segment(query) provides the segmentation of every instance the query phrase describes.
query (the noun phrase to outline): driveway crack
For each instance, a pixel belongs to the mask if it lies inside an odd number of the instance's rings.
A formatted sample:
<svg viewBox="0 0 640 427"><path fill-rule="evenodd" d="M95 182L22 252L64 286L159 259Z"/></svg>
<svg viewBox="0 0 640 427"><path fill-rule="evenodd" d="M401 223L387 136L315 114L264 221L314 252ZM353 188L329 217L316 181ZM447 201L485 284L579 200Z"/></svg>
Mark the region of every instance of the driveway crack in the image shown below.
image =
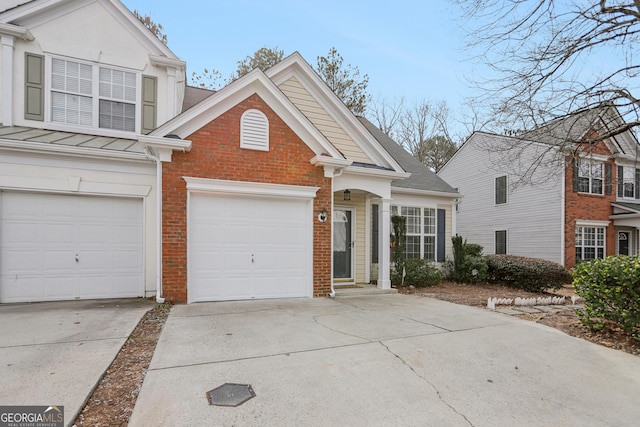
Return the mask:
<svg viewBox="0 0 640 427"><path fill-rule="evenodd" d="M381 346L385 348L388 352L399 360L408 368L419 378L429 385L435 392L441 402L452 410L456 414L463 418L470 426L474 426L471 422L464 414L459 411L451 404L445 400L441 394L439 389L430 381L425 377L421 375L408 363L399 355L395 353L382 341L378 341Z"/></svg>

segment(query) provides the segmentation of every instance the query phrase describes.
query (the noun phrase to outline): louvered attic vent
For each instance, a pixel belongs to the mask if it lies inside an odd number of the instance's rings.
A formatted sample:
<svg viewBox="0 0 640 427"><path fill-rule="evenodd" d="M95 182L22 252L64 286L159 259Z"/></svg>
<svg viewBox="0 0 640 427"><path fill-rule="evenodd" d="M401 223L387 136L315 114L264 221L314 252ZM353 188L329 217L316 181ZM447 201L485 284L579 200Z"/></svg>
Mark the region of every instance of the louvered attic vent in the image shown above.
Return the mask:
<svg viewBox="0 0 640 427"><path fill-rule="evenodd" d="M241 148L265 151L269 151L269 124L266 115L258 110L252 109L245 112L241 118L240 146Z"/></svg>

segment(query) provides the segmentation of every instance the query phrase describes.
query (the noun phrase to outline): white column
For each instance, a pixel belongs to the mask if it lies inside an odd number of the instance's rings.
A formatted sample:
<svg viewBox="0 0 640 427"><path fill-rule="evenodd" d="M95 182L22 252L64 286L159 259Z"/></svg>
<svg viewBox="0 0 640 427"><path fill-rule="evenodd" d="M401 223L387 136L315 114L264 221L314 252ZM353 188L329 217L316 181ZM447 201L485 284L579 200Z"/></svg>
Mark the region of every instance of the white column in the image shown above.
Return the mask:
<svg viewBox="0 0 640 427"><path fill-rule="evenodd" d="M381 289L391 289L390 272L390 235L391 231L390 224L390 199L380 199L379 210L379 239L378 272L378 280L377 287Z"/></svg>
<svg viewBox="0 0 640 427"><path fill-rule="evenodd" d="M13 58L14 38L11 36L2 35L0 38L0 43L2 47L2 62L0 65L2 68L0 86L0 97L1 101L0 118L0 122L5 126L13 126Z"/></svg>

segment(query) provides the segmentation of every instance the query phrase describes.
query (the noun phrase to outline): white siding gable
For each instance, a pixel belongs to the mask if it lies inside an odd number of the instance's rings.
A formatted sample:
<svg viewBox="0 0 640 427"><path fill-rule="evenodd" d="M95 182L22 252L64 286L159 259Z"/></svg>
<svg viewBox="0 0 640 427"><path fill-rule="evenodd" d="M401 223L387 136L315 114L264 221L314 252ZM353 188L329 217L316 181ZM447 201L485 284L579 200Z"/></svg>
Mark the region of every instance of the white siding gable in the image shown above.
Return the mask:
<svg viewBox="0 0 640 427"><path fill-rule="evenodd" d="M515 184L518 180L517 168L507 166L500 161L500 157L511 156L515 153L500 153L495 150L496 144L504 147L514 139L483 133L474 133L438 175L459 191L463 196L457 215L457 233L472 243L483 245L485 254L495 254L495 231L506 230L508 238L507 247L508 254L546 259L563 264L563 204L564 176L562 170L557 170L557 164L546 162L539 166L531 181L537 184L525 183ZM518 161L521 168L533 164L548 146L531 143L518 148ZM495 205L495 178L507 175L508 193L506 204ZM487 150L489 146L494 147L493 151ZM552 153L547 153L550 160Z"/></svg>

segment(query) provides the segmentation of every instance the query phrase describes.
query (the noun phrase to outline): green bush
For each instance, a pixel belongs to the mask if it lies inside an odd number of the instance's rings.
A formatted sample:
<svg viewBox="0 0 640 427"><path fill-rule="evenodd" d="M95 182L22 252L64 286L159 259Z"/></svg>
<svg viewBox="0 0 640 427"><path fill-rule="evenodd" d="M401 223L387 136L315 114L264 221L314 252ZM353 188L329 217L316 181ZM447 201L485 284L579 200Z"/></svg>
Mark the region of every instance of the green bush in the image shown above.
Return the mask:
<svg viewBox="0 0 640 427"><path fill-rule="evenodd" d="M404 267L406 274L404 278L404 285L407 286L412 285L416 287L424 287L433 286L439 283L442 279L442 272L432 263L423 259L407 259L404 263ZM391 281L394 286L398 286L403 283L402 278L403 271L400 269L391 271Z"/></svg>
<svg viewBox="0 0 640 427"><path fill-rule="evenodd" d="M542 292L549 288L558 289L564 285L570 283L572 278L570 273L561 265L557 263L541 259L524 257L511 255L488 255L486 258L488 265L488 277L491 282L498 283L532 292Z"/></svg>
<svg viewBox="0 0 640 427"><path fill-rule="evenodd" d="M574 279L573 284L577 294L585 300L584 309L580 315L582 322L592 329L601 329L604 325L604 320L610 320L617 323L628 333L632 335L635 339L640 340L640 255L634 256L612 256L578 264L574 269Z"/></svg>
<svg viewBox="0 0 640 427"><path fill-rule="evenodd" d="M457 235L452 239L454 259L452 263L447 263L446 267L451 278L456 282L469 283L484 281L487 277L487 264L485 258L482 254L483 248L480 244L468 243L461 236Z"/></svg>

